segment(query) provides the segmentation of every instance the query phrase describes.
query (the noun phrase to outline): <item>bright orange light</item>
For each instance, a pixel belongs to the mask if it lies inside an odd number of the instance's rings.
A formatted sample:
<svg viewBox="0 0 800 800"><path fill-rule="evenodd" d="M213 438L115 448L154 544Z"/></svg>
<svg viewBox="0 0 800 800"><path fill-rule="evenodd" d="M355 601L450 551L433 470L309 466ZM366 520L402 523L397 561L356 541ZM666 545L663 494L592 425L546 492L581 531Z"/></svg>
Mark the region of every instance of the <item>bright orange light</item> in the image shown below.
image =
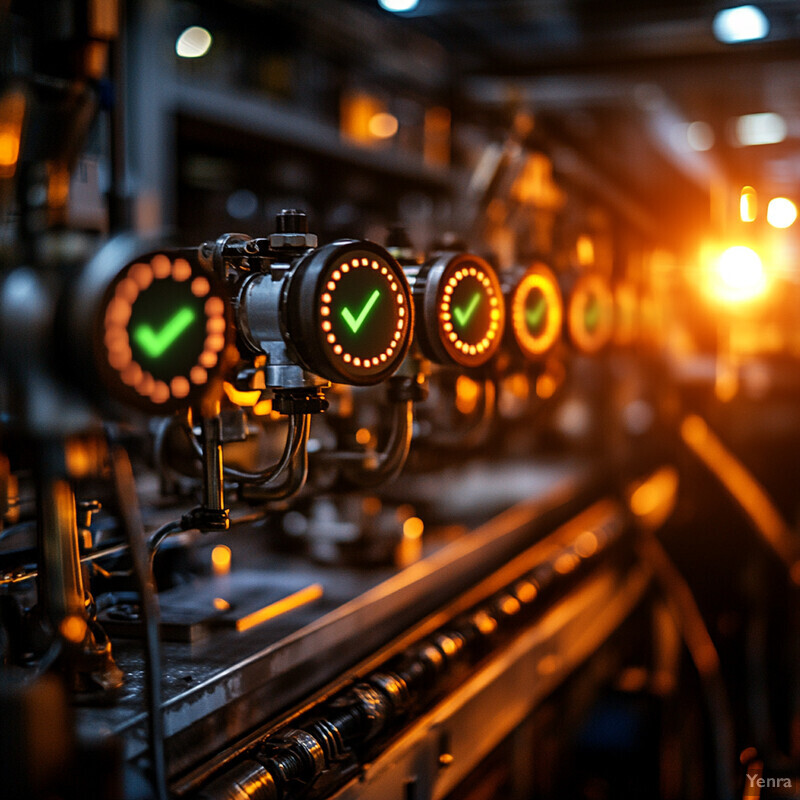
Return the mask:
<svg viewBox="0 0 800 800"><path fill-rule="evenodd" d="M465 415L472 413L476 407L479 394L479 385L466 375L461 375L457 378L456 385L456 406L459 412Z"/></svg>
<svg viewBox="0 0 800 800"><path fill-rule="evenodd" d="M723 302L730 303L740 303L755 300L764 294L768 285L767 275L759 256L753 249L743 246L733 246L724 251L713 266L710 289L714 297Z"/></svg>
<svg viewBox="0 0 800 800"><path fill-rule="evenodd" d="M223 576L229 574L231 565L231 549L225 545L218 545L213 548L211 555L212 569L215 576Z"/></svg>
<svg viewBox="0 0 800 800"><path fill-rule="evenodd" d="M769 201L767 212L767 221L773 227L782 229L790 227L795 221L798 215L797 207L793 201L783 197L777 197Z"/></svg>
<svg viewBox="0 0 800 800"><path fill-rule="evenodd" d="M249 407L255 406L259 401L261 395L261 391L243 391L237 390L230 382L223 382L223 388L229 400L233 403L240 406Z"/></svg>
<svg viewBox="0 0 800 800"><path fill-rule="evenodd" d="M578 262L581 267L588 267L593 265L595 257L594 244L591 238L587 235L582 235L578 237L576 244L576 251Z"/></svg>
<svg viewBox="0 0 800 800"><path fill-rule="evenodd" d="M421 537L424 530L424 522L418 517L409 517L403 524L403 536L410 539L417 539Z"/></svg>
<svg viewBox="0 0 800 800"><path fill-rule="evenodd" d="M740 195L740 219L744 222L754 222L757 216L757 195L755 189L749 186L742 187Z"/></svg>
<svg viewBox="0 0 800 800"><path fill-rule="evenodd" d="M371 434L368 428L360 428L356 433L355 437L358 444L362 445L366 445L370 442L371 438Z"/></svg>
<svg viewBox="0 0 800 800"><path fill-rule="evenodd" d="M397 133L399 126L397 118L391 114L386 112L380 112L375 114L369 119L368 126L369 133L376 138L381 139L387 139L392 137Z"/></svg>

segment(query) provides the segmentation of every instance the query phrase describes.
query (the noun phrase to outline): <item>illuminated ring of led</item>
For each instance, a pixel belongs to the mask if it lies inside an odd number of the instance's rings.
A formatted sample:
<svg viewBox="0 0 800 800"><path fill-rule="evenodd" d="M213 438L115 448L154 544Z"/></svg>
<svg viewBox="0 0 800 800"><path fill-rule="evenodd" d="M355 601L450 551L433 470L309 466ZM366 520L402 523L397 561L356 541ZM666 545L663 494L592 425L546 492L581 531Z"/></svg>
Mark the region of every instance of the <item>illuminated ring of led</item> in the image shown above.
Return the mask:
<svg viewBox="0 0 800 800"><path fill-rule="evenodd" d="M609 343L613 335L613 296L605 280L597 274L591 274L580 277L574 286L569 298L567 312L567 331L571 342L582 353L591 355L596 353ZM600 307L597 327L591 332L585 325L585 304L587 297L594 294Z"/></svg>
<svg viewBox="0 0 800 800"><path fill-rule="evenodd" d="M211 285L207 276L198 275L186 259L178 258L172 261L164 254L155 254L150 261L133 263L116 284L113 295L106 306L103 322L103 339L106 361L122 382L141 398L157 406L166 406L170 401L185 400L193 389L208 382L208 371L217 366L220 354L225 347L227 325L224 300L211 294ZM193 295L199 298L208 297L204 306L206 318L206 336L203 350L187 375L176 375L169 383L159 380L134 360L127 326L139 295L150 287L154 280L169 278L177 282L191 281L190 287Z"/></svg>
<svg viewBox="0 0 800 800"><path fill-rule="evenodd" d="M500 346L502 329L504 323L505 309L503 297L497 277L489 265L476 257L469 255L464 255L451 262L448 270L444 273L437 299L437 318L439 333L443 345L458 364L468 367L480 366L488 361ZM489 326L482 338L477 343L470 343L460 338L452 323L451 298L461 282L469 277L474 278L483 288L490 303L490 313Z"/></svg>
<svg viewBox="0 0 800 800"><path fill-rule="evenodd" d="M552 348L559 338L563 322L563 303L560 290L553 274L546 267L536 265L526 272L514 291L511 311L513 332L520 348L526 356L534 358L542 355ZM538 289L542 293L547 309L547 320L545 328L540 335L535 336L530 332L526 320L527 309L526 305L531 292Z"/></svg>
<svg viewBox="0 0 800 800"><path fill-rule="evenodd" d="M389 268L373 258L361 256L346 259L332 271L325 282L324 291L320 296L319 315L322 334L337 358L345 365L348 371L353 368L368 370L386 363L393 359L404 342L404 332L408 324L405 296L397 278ZM346 351L335 335L329 318L337 289L342 277L350 271L368 268L380 272L388 284L396 303L397 321L393 337L384 351L371 358L361 358Z"/></svg>

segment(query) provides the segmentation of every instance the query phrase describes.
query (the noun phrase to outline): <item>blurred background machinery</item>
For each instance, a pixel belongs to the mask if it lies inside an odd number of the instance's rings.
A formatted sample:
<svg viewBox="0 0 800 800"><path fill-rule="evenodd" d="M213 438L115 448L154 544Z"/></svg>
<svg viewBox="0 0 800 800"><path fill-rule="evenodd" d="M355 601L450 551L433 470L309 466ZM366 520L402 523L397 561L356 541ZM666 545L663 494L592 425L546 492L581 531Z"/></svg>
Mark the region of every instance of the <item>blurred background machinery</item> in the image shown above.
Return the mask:
<svg viewBox="0 0 800 800"><path fill-rule="evenodd" d="M797 187L800 183L800 7L788 0L733 7L718 3L521 0L5 1L0 6L0 774L3 797L222 800L316 798L719 798L800 796L800 534L796 486L800 464Z"/></svg>

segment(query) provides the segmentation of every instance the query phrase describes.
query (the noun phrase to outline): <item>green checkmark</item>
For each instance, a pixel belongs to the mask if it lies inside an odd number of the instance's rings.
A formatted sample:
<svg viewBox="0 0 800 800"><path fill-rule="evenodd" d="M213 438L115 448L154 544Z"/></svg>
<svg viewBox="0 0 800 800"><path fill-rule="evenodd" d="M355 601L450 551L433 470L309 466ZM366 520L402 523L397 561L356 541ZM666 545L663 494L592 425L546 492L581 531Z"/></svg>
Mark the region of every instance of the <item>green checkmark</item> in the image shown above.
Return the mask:
<svg viewBox="0 0 800 800"><path fill-rule="evenodd" d="M590 295L584 310L584 321L586 329L590 333L594 332L599 322L600 312L600 308L596 295Z"/></svg>
<svg viewBox="0 0 800 800"><path fill-rule="evenodd" d="M145 352L150 358L159 358L181 335L195 319L195 312L190 306L185 306L173 314L169 320L162 327L158 333L148 324L141 324L133 331L133 339Z"/></svg>
<svg viewBox="0 0 800 800"><path fill-rule="evenodd" d="M353 334L357 333L380 297L381 293L379 289L375 289L365 303L357 317L355 317L348 307L343 307L341 311L341 315L351 330Z"/></svg>
<svg viewBox="0 0 800 800"><path fill-rule="evenodd" d="M547 308L547 302L544 297L540 296L534 307L526 310L525 318L529 329L534 331L538 330L544 321Z"/></svg>
<svg viewBox="0 0 800 800"><path fill-rule="evenodd" d="M453 307L453 312L457 322L462 329L465 326L473 315L481 299L481 292L475 292L465 310L464 309Z"/></svg>

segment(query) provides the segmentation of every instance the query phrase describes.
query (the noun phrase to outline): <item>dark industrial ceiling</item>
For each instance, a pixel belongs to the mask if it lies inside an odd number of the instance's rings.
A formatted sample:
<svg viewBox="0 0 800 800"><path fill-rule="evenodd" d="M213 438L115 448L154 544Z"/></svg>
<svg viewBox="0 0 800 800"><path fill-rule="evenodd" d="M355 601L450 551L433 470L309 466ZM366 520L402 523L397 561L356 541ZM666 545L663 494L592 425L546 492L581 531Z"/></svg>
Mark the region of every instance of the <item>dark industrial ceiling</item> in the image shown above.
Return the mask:
<svg viewBox="0 0 800 800"><path fill-rule="evenodd" d="M421 0L416 10L396 16L380 9L376 0L347 0L367 13L387 19L387 24L402 25L441 44L451 56L464 96L486 105L503 106L510 96L522 98L532 111L545 116L612 167L622 170L624 181L668 184L664 161L708 194L712 185L753 184L768 193L794 194L800 179L800 6L796 0L767 0L758 4L770 22L769 35L761 41L730 45L716 41L712 28L714 14L726 4L688 0L461 0ZM778 111L788 124L784 142L752 147L735 146L732 136L733 120L743 114ZM709 125L714 145L698 153L676 138L676 132L695 120ZM648 140L651 162L637 163L630 176L624 174L631 153L642 155L641 138Z"/></svg>

